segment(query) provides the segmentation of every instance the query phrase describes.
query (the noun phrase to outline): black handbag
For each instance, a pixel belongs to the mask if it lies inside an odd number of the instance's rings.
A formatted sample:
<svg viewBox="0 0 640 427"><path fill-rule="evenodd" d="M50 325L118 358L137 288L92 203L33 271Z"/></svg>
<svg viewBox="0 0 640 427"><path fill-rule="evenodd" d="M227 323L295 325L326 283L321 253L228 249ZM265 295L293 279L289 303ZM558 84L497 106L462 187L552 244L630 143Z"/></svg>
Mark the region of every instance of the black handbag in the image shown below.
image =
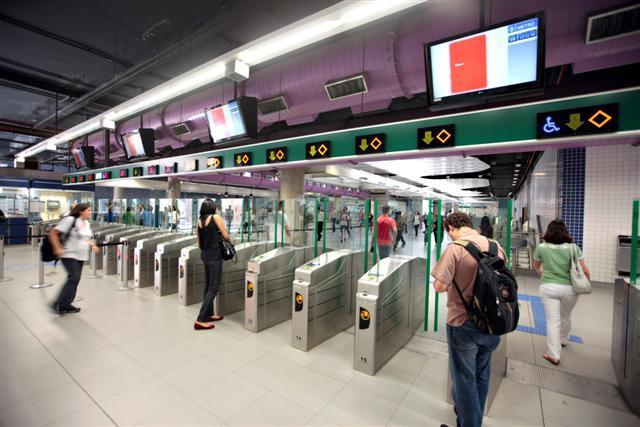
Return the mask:
<svg viewBox="0 0 640 427"><path fill-rule="evenodd" d="M224 238L221 233L214 220L215 227L219 237L220 245L220 249L221 257L224 261L233 260L234 263L237 262L237 256L235 248L233 244L229 241Z"/></svg>

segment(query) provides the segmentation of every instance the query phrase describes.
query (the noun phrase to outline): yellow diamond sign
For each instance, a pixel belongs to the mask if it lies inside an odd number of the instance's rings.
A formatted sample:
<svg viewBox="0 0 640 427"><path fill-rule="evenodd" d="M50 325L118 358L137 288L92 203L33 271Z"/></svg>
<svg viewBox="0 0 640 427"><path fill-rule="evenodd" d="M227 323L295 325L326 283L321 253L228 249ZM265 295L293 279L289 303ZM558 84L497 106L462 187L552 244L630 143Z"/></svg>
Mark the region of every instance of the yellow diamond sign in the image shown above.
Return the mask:
<svg viewBox="0 0 640 427"><path fill-rule="evenodd" d="M282 150L278 150L276 156L276 157L278 160L282 160L284 157L284 152Z"/></svg>
<svg viewBox="0 0 640 427"><path fill-rule="evenodd" d="M451 134L444 129L442 129L437 135L436 137L440 142L444 144L451 136Z"/></svg>
<svg viewBox="0 0 640 427"><path fill-rule="evenodd" d="M244 165L248 164L249 160L249 158L247 154L244 154L242 158L242 161Z"/></svg>
<svg viewBox="0 0 640 427"><path fill-rule="evenodd" d="M327 147L323 144L321 144L317 151L323 156L327 151Z"/></svg>
<svg viewBox="0 0 640 427"><path fill-rule="evenodd" d="M370 145L376 150L379 148L382 143L382 141L378 138L376 137L371 141Z"/></svg>
<svg viewBox="0 0 640 427"><path fill-rule="evenodd" d="M612 119L612 117L601 110L599 110L587 120L595 126L599 128L603 126ZM597 121L596 118L600 118Z"/></svg>

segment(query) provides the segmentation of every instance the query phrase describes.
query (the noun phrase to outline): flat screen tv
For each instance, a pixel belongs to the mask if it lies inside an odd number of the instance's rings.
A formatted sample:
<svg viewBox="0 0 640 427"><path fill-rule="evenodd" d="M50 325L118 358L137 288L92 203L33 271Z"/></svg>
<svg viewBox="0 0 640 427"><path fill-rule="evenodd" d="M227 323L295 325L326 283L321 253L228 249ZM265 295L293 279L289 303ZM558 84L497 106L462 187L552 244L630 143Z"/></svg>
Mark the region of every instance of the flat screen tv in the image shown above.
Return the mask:
<svg viewBox="0 0 640 427"><path fill-rule="evenodd" d="M210 108L205 110L210 135L213 142L218 143L244 137L255 138L257 134L257 99L252 97L243 97L230 101L226 104Z"/></svg>
<svg viewBox="0 0 640 427"><path fill-rule="evenodd" d="M77 169L89 168L93 168L95 164L95 151L94 147L88 146L82 146L71 150L71 153L74 160L75 165Z"/></svg>
<svg viewBox="0 0 640 427"><path fill-rule="evenodd" d="M121 138L127 160L144 157L150 158L154 157L154 153L155 133L154 129L144 128L140 128L139 130L121 135Z"/></svg>
<svg viewBox="0 0 640 427"><path fill-rule="evenodd" d="M543 89L544 59L544 14L541 12L494 25L482 30L459 35L425 44L425 54L427 77L427 86L430 107L465 104L473 104L484 102L493 97L501 97L525 91L539 90Z"/></svg>

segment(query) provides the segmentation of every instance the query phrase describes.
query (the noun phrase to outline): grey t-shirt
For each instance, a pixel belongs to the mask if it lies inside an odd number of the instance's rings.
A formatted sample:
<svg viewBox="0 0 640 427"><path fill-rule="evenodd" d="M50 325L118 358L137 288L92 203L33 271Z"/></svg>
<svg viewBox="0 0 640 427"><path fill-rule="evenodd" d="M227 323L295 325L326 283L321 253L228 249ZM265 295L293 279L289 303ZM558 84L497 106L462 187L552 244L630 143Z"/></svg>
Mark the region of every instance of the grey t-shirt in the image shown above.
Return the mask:
<svg viewBox="0 0 640 427"><path fill-rule="evenodd" d="M75 226L74 223L74 217L68 216L62 219L54 228L60 233L60 239L69 232L69 235L63 247L63 253L62 258L71 258L83 261L89 261L90 250L89 241L93 235L88 221L79 218L75 220Z"/></svg>

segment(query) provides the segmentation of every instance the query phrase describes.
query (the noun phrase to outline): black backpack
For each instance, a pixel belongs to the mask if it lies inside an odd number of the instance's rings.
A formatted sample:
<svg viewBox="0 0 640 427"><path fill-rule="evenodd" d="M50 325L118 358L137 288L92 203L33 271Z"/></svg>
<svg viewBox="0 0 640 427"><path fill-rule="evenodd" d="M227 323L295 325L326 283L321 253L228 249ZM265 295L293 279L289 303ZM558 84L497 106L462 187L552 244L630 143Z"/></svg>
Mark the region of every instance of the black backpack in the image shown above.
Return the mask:
<svg viewBox="0 0 640 427"><path fill-rule="evenodd" d="M518 286L515 277L498 255L498 246L496 241L489 239L489 252L482 252L471 242L464 240L458 240L453 243L463 247L478 261L478 268L473 289L473 296L470 305L466 302L460 289L454 279L454 284L465 307L472 321L481 332L491 335L501 335L511 332L517 328L519 317L519 309L517 295Z"/></svg>
<svg viewBox="0 0 640 427"><path fill-rule="evenodd" d="M40 249L41 254L41 258L43 262L48 262L55 261L59 258L54 254L53 247L49 239L50 230L47 234L47 237L43 239ZM63 247L75 225L77 218L75 218L68 232L60 236L60 241Z"/></svg>

